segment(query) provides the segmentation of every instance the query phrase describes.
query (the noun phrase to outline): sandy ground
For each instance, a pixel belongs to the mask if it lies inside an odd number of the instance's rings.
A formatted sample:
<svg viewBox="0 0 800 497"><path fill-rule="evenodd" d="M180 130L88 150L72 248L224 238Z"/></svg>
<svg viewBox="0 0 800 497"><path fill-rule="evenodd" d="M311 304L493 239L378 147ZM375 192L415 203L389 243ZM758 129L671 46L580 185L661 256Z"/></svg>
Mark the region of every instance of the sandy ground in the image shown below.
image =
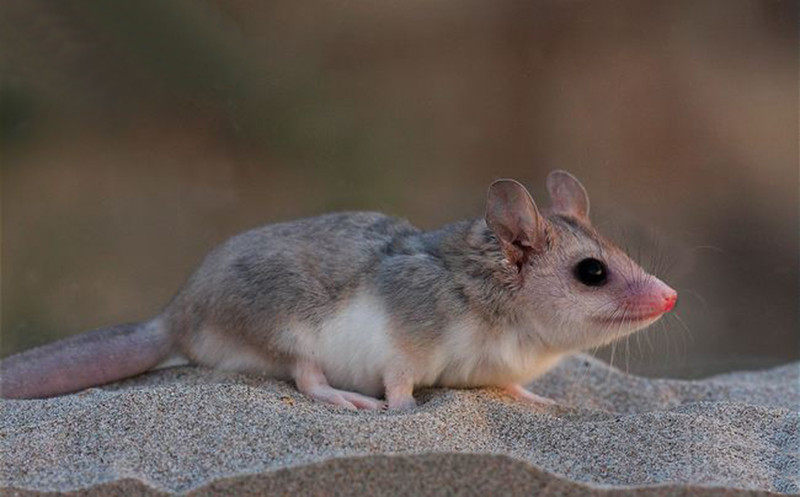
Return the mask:
<svg viewBox="0 0 800 497"><path fill-rule="evenodd" d="M428 390L417 393L421 406L409 412L353 412L308 400L289 384L259 377L190 368L165 370L109 386L48 400L1 401L0 444L2 458L0 495L31 495L54 491L96 495L230 494L309 495L486 495L490 493L509 495L688 495L700 490L710 495L763 495L800 492L800 363L761 372L728 374L699 381L655 380L628 375L586 355L572 356L531 387L560 404L540 411L493 390Z"/></svg>

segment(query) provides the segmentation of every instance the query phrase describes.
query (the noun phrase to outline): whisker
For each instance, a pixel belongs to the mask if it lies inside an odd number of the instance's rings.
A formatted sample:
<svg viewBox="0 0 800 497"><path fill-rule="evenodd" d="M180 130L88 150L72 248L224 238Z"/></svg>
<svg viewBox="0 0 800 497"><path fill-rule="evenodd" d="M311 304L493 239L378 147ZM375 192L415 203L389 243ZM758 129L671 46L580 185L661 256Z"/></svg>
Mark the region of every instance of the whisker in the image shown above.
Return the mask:
<svg viewBox="0 0 800 497"><path fill-rule="evenodd" d="M684 293L691 295L697 299L703 306L706 309L708 309L708 304L705 298L703 297L698 293L691 289L682 287L683 288L679 288L679 294Z"/></svg>
<svg viewBox="0 0 800 497"><path fill-rule="evenodd" d="M721 248L716 246L710 245L699 245L689 249L690 252L694 252L702 250L710 250L719 253L725 253L725 251Z"/></svg>

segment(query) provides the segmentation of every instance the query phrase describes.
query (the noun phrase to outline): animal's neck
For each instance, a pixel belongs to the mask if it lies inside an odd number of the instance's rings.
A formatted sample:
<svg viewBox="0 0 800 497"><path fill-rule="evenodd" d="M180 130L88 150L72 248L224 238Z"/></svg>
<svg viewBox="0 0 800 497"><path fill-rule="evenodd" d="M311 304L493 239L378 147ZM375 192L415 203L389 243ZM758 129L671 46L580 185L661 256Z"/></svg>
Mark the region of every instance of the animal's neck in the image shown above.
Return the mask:
<svg viewBox="0 0 800 497"><path fill-rule="evenodd" d="M487 328L493 328L519 325L521 319L515 291L520 281L516 268L505 259L496 238L481 218L477 218L449 224L438 230L425 233L420 237L426 252L440 260L445 268L449 271L457 289L462 293L472 316L478 317Z"/></svg>

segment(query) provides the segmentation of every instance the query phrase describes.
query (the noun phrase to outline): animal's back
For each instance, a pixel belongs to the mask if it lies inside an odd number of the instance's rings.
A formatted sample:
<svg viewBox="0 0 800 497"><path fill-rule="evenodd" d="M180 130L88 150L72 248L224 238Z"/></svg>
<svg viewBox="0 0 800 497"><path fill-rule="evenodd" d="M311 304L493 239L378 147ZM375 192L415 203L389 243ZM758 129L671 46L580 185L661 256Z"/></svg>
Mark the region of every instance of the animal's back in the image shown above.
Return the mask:
<svg viewBox="0 0 800 497"><path fill-rule="evenodd" d="M164 314L167 326L177 336L185 355L196 362L218 366L235 357L236 364L228 364L234 369L262 369L266 366L288 362L300 346L298 330L307 329L312 334L344 304L374 272L382 259L402 247L420 231L404 220L373 212L344 212L264 226L233 237L211 253L169 305Z"/></svg>

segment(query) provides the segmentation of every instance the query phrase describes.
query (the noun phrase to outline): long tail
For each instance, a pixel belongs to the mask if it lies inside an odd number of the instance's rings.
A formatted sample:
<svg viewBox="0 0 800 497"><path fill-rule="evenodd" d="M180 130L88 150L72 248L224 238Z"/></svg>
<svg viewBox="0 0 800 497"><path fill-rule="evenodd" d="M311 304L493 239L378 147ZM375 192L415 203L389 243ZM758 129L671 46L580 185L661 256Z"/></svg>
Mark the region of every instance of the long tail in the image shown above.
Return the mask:
<svg viewBox="0 0 800 497"><path fill-rule="evenodd" d="M172 352L173 346L171 336L162 327L159 320L119 325L89 332L52 343L8 357L0 363L0 398L40 398L69 393L133 376L154 368Z"/></svg>

